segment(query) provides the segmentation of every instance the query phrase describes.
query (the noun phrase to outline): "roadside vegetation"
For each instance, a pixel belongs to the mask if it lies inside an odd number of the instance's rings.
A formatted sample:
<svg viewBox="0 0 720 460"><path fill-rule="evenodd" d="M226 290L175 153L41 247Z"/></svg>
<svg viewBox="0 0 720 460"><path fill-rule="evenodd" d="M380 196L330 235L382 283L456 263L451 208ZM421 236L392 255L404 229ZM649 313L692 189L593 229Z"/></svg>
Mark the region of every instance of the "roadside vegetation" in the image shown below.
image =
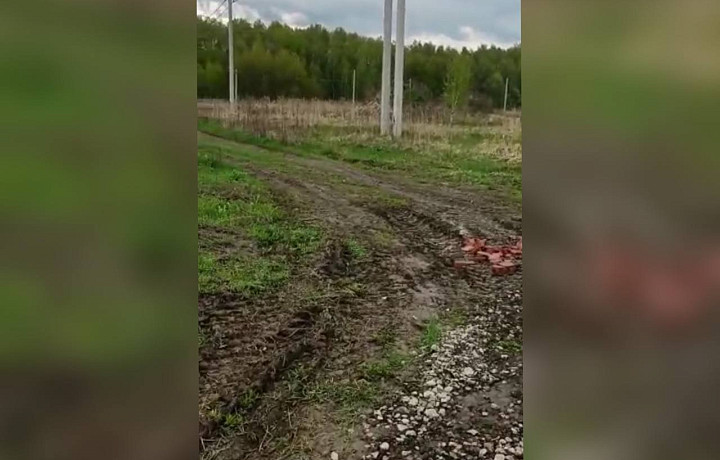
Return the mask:
<svg viewBox="0 0 720 460"><path fill-rule="evenodd" d="M256 134L241 125L233 125L225 120L198 118L198 130L209 134L271 150L305 156L318 157L341 161L372 169L402 174L424 181L459 186L468 186L497 191L505 194L515 201L521 201L521 132L514 119L496 119L491 123L475 126L468 125L448 127L426 138L418 140L409 139L398 142L380 137L369 127L362 129L354 127L326 125L307 130L301 135L283 140L275 138L277 132L269 129L263 134Z"/></svg>
<svg viewBox="0 0 720 460"><path fill-rule="evenodd" d="M266 186L244 170L240 164L229 165L219 146L199 146L198 155L198 223L201 236L198 254L198 280L200 293L231 292L252 295L278 288L289 279L292 260L312 254L323 240L319 229L298 222L277 204Z"/></svg>

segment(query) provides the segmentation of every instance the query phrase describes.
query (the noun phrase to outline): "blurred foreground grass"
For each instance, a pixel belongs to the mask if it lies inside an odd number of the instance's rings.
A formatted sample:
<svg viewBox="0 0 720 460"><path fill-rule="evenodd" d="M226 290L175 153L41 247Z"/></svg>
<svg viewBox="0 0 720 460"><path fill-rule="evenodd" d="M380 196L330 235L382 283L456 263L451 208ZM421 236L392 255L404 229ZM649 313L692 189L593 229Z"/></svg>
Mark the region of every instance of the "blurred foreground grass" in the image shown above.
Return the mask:
<svg viewBox="0 0 720 460"><path fill-rule="evenodd" d="M0 173L0 215L2 222L0 277L0 372L5 383L2 398L8 402L0 412L0 458L140 458L154 448L154 458L173 458L194 445L160 440L160 429L194 437L196 374L196 188L194 108L195 100L194 15L189 4L181 7L176 2L42 1L33 3L5 2L0 7L0 115L3 151ZM177 404L180 397L192 404Z"/></svg>
<svg viewBox="0 0 720 460"><path fill-rule="evenodd" d="M719 458L720 444L713 434L720 421L716 413L707 409L707 398L720 383L720 369L710 357L720 348L720 331L717 313L720 266L718 167L720 137L716 115L720 92L720 60L716 51L720 32L720 3L704 1L530 1L523 2L524 247L525 315L524 323L526 456L535 459L622 459Z"/></svg>

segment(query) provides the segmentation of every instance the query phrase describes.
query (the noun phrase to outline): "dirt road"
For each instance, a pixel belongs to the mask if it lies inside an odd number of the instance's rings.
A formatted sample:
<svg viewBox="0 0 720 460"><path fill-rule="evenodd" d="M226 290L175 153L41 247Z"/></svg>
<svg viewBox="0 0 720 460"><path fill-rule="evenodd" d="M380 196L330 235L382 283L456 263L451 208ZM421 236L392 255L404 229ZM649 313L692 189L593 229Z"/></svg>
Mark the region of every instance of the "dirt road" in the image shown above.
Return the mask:
<svg viewBox="0 0 720 460"><path fill-rule="evenodd" d="M245 459L266 458L413 459L522 457L522 273L497 277L483 264L458 271L452 262L462 257L462 236L480 235L497 244L512 243L521 233L521 208L491 193L417 182L385 171L370 170L328 159L303 157L240 144L198 133L198 142L222 148L224 162L250 173L269 186L276 201L303 222L324 229L324 244L309 262L294 266L289 284L275 292L251 297L225 292L199 296L199 328L208 339L200 347L200 405L227 414L240 414L239 419L200 416L203 457ZM200 227L200 244L223 240L232 251L235 235ZM443 331L441 340L433 342L429 324Z"/></svg>

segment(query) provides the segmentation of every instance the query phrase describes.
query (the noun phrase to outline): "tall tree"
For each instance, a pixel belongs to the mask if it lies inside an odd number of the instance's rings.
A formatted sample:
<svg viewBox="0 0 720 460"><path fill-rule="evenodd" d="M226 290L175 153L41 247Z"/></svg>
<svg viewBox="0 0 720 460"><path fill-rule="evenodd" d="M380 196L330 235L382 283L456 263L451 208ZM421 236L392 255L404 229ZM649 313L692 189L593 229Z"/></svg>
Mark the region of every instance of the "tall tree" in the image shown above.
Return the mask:
<svg viewBox="0 0 720 460"><path fill-rule="evenodd" d="M375 100L379 95L382 58L382 41L378 38L365 37L339 29L330 31L318 24L299 30L277 22L269 24L236 20L234 24L235 61L238 71L240 97L288 97L346 99L352 97L352 72L356 70L357 96L359 100ZM461 54L454 49L416 41L406 49L406 78L412 81L412 92L408 94L408 100L415 102L448 102L448 84L463 90L459 100L448 105L462 109L469 97L476 109L502 108L505 78L510 78L509 107L520 107L521 101L520 45L507 49L483 46L475 50L464 49ZM202 98L226 98L228 89L227 48L227 29L225 24L216 20L197 18L197 97ZM467 66L470 72L469 89L466 89Z"/></svg>
<svg viewBox="0 0 720 460"><path fill-rule="evenodd" d="M444 98L447 105L451 110L451 123L453 122L455 114L458 109L466 109L470 92L472 75L471 70L471 60L468 54L464 53L454 57L447 73L445 84L445 89Z"/></svg>

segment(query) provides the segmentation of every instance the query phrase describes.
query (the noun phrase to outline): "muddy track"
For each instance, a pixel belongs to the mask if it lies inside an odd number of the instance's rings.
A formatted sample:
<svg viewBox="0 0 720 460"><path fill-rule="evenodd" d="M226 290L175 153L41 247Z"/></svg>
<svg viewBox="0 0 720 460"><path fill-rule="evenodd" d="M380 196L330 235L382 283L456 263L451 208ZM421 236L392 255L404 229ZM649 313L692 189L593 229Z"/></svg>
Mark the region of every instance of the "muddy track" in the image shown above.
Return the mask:
<svg viewBox="0 0 720 460"><path fill-rule="evenodd" d="M521 284L520 275L504 278L492 277L485 266L462 272L452 268L453 259L461 256L459 247L464 233L480 234L502 243L516 237L521 227L520 210L480 193L414 183L383 173L372 173L348 164L284 154L292 171L281 171L227 156L226 162L236 162L269 185L280 202L302 214L303 218L326 228L330 240L322 255L306 269L300 270L290 287L268 297L247 299L228 294L199 298L200 328L207 333L210 346L201 347L201 405L218 406L231 413L241 407L250 420L241 433L224 440L216 458L278 458L270 447L273 439L295 436L304 430L285 413L296 405L278 392L288 371L299 366L312 369L315 374L347 376L378 349L372 338L376 331L389 327L400 332L401 340L416 337L423 322L450 308L474 314L495 302L497 294L515 289ZM362 238L374 233L393 235L392 244L375 246L368 260L352 262L342 241L355 236ZM211 440L222 436L218 424L207 420L201 428L201 437ZM385 196L403 198L403 205L388 205L376 199L378 190ZM310 284L320 291L320 296L306 297L297 294ZM324 452L332 442L328 440L314 444L314 452ZM507 324L499 324L493 327L510 327L522 319L510 318ZM361 292L353 292L348 286L363 286Z"/></svg>
<svg viewBox="0 0 720 460"><path fill-rule="evenodd" d="M458 189L436 184L422 184L405 179L399 172L395 174L381 171L367 172L353 165L337 161L287 156L288 160L309 168L344 177L348 182L377 188L395 196L405 198L414 203L414 207L423 210L425 214L430 215L445 221L452 226L459 227L467 226L478 232L495 235L513 234L521 230L521 216L505 203L502 198L491 193L482 195L469 189Z"/></svg>

